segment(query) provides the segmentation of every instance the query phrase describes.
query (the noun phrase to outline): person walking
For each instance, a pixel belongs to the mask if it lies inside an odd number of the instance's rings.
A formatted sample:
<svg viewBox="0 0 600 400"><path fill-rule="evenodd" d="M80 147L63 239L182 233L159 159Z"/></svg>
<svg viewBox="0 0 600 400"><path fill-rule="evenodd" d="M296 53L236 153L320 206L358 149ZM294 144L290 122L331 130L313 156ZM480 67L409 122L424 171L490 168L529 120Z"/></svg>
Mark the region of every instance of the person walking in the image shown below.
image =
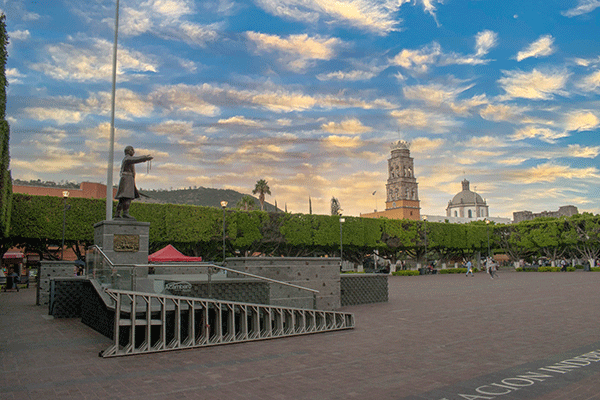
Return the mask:
<svg viewBox="0 0 600 400"><path fill-rule="evenodd" d="M494 277L498 277L497 272L497 264L495 263L490 259L488 259L489 263L490 263L489 267L489 271L491 279L494 279Z"/></svg>
<svg viewBox="0 0 600 400"><path fill-rule="evenodd" d="M472 269L472 264L470 260L467 263L467 271L466 276L468 277L470 272L472 278L474 275Z"/></svg>

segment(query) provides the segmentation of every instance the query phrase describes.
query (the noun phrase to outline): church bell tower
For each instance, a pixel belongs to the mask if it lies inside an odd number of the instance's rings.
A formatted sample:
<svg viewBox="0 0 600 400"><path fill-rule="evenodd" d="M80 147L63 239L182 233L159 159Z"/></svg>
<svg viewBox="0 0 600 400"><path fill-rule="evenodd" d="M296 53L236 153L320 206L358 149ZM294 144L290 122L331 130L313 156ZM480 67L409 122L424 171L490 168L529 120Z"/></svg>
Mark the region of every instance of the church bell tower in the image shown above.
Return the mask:
<svg viewBox="0 0 600 400"><path fill-rule="evenodd" d="M410 157L409 142L400 140L391 144L391 158L388 159L388 178L386 186L387 192L386 207L386 211L392 211L399 218L415 220L420 220L420 203L418 195L418 184L414 175L414 165L413 158Z"/></svg>

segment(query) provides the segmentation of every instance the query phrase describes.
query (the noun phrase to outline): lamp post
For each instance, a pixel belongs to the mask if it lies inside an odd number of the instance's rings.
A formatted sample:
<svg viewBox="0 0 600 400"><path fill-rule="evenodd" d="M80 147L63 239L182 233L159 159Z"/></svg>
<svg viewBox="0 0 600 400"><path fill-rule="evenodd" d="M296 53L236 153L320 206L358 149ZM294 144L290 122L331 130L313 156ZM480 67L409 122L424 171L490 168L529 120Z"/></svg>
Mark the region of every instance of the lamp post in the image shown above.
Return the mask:
<svg viewBox="0 0 600 400"><path fill-rule="evenodd" d="M226 201L221 201L220 204L223 210L223 265L225 265L225 256L226 252L225 241L226 237L225 228L225 210L228 204L228 202Z"/></svg>
<svg viewBox="0 0 600 400"><path fill-rule="evenodd" d="M486 224L487 232L487 242L488 254L488 258L491 258L490 243L489 226L490 222L491 222L490 220L486 218L485 220Z"/></svg>
<svg viewBox="0 0 600 400"><path fill-rule="evenodd" d="M425 243L425 267L427 267L427 226L426 228L427 216L423 214L422 219L424 222Z"/></svg>
<svg viewBox="0 0 600 400"><path fill-rule="evenodd" d="M65 235L66 231L66 211L71 207L67 205L67 200L69 196L69 191L63 191L63 203L64 201L63 210L63 223L62 236L61 257L61 261L64 260Z"/></svg>
<svg viewBox="0 0 600 400"><path fill-rule="evenodd" d="M340 228L340 269L342 268L343 258L343 237L342 232L343 234L342 227L343 223L345 222L345 218L341 217L339 218Z"/></svg>

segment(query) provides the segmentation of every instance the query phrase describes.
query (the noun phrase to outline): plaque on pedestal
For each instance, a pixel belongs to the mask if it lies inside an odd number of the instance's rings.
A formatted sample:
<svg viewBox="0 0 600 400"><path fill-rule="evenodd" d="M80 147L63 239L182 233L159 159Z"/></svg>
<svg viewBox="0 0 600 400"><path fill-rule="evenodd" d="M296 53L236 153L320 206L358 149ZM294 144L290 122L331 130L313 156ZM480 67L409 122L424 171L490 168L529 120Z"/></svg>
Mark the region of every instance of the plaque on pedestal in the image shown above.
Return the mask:
<svg viewBox="0 0 600 400"><path fill-rule="evenodd" d="M148 264L149 240L149 231L150 223L126 219L118 219L114 220L107 220L99 222L94 225L94 243L101 248L113 264L127 265L142 264ZM144 268L145 272L138 269L137 277L141 277L147 274L147 269Z"/></svg>

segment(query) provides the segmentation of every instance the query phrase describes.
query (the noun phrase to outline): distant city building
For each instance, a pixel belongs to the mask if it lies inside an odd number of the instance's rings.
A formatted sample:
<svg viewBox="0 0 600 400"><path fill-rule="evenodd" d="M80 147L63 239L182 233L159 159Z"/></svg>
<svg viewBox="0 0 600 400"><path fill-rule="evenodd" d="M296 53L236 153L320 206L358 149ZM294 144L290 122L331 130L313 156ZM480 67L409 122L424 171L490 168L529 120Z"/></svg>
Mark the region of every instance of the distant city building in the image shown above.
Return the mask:
<svg viewBox="0 0 600 400"><path fill-rule="evenodd" d="M388 178L386 186L387 197L386 198L386 207L385 211L361 214L361 217L370 218L379 218L420 220L420 203L418 195L418 184L414 174L414 160L410 157L409 142L400 140L391 144L391 156L388 160Z"/></svg>
<svg viewBox="0 0 600 400"><path fill-rule="evenodd" d="M446 217L464 218L471 220L475 220L489 217L489 210L486 201L478 194L470 190L470 182L466 179L462 181L462 191L455 195L453 199L449 201L446 211Z"/></svg>
<svg viewBox="0 0 600 400"><path fill-rule="evenodd" d="M538 213L534 213L530 211L519 211L513 213L513 218L515 224L522 221L531 220L540 217L555 217L553 218L562 217L568 217L579 214L577 207L570 205L566 206L561 206L558 211L545 211Z"/></svg>

